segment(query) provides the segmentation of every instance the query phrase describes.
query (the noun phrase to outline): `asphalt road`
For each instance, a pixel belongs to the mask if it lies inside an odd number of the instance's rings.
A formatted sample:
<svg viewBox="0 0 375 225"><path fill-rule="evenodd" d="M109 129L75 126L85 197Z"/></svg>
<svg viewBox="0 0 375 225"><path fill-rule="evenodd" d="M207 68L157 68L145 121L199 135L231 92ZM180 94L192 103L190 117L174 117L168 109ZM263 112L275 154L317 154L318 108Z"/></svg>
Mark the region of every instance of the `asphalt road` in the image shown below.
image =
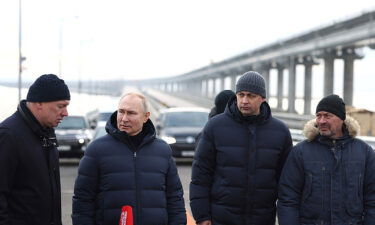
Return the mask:
<svg viewBox="0 0 375 225"><path fill-rule="evenodd" d="M60 159L60 167L62 195L62 215L63 225L71 225L72 223L71 219L72 205L72 197L74 188L74 184L77 173L79 161L78 159ZM191 160L178 160L177 162L178 170L183 187L184 191L185 204L187 211L190 211L188 196L189 195L188 190L190 180L191 172Z"/></svg>

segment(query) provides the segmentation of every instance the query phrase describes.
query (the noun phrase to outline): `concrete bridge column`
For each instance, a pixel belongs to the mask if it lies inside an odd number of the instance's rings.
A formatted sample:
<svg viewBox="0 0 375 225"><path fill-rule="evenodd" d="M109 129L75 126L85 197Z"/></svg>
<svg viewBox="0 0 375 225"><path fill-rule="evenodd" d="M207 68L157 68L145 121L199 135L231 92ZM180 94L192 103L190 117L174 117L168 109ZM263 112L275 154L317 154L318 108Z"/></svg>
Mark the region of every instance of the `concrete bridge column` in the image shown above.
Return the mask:
<svg viewBox="0 0 375 225"><path fill-rule="evenodd" d="M262 72L262 76L263 75L265 79L266 91L266 98L268 99L270 95L270 91L269 93L270 88L268 87L270 87L269 82L270 73L269 69L270 68L266 69Z"/></svg>
<svg viewBox="0 0 375 225"><path fill-rule="evenodd" d="M205 94L206 80L202 79L201 81L201 85L200 90L201 88L200 95L200 96L204 96Z"/></svg>
<svg viewBox="0 0 375 225"><path fill-rule="evenodd" d="M197 95L198 90L197 83L198 83L197 80L192 80L191 84L192 82L192 87L191 91L192 89L192 94L195 95Z"/></svg>
<svg viewBox="0 0 375 225"><path fill-rule="evenodd" d="M230 78L231 82L231 90L235 92L236 82L237 75L234 75L230 77L231 79Z"/></svg>
<svg viewBox="0 0 375 225"><path fill-rule="evenodd" d="M314 64L305 64L305 72L304 97L304 114L306 115L311 114L311 109L312 91L312 65Z"/></svg>
<svg viewBox="0 0 375 225"><path fill-rule="evenodd" d="M225 76L223 75L219 77L220 85L216 95L215 94L215 98L217 94L221 92L223 89L224 91L224 88Z"/></svg>
<svg viewBox="0 0 375 225"><path fill-rule="evenodd" d="M336 51L332 50L333 51L326 52L322 57L324 60L324 88L323 93L324 91L324 96L326 96L333 93L334 87L334 61L337 56Z"/></svg>
<svg viewBox="0 0 375 225"><path fill-rule="evenodd" d="M190 82L190 86L189 90L192 95L196 95L197 89L196 85L196 81L195 80L191 80Z"/></svg>
<svg viewBox="0 0 375 225"><path fill-rule="evenodd" d="M189 80L188 83L188 87L187 91L190 91L188 92L194 95L195 89L194 80Z"/></svg>
<svg viewBox="0 0 375 225"><path fill-rule="evenodd" d="M289 80L288 99L288 112L291 113L296 113L295 107L296 93L296 64L295 59L294 57L290 57L289 66L288 71L289 69Z"/></svg>
<svg viewBox="0 0 375 225"><path fill-rule="evenodd" d="M312 66L317 64L311 56L305 56L303 60L303 64L305 68L305 72L304 91L304 114L307 115L311 114L311 110L312 90Z"/></svg>
<svg viewBox="0 0 375 225"><path fill-rule="evenodd" d="M172 93L173 91L173 83L171 82L169 83L168 84L168 92Z"/></svg>
<svg viewBox="0 0 375 225"><path fill-rule="evenodd" d="M344 75L343 86L344 84L343 91L343 99L346 104L347 105L352 106L353 104L353 99L354 73L354 60L363 58L363 57L357 54L353 48L348 48L343 50L343 54L342 57L344 61Z"/></svg>
<svg viewBox="0 0 375 225"><path fill-rule="evenodd" d="M201 92L201 96L204 97L206 96L207 80L208 79L204 78L203 77L202 84L201 90L202 88Z"/></svg>
<svg viewBox="0 0 375 225"><path fill-rule="evenodd" d="M182 87L182 92L186 92L188 89L188 82L186 81L184 81Z"/></svg>
<svg viewBox="0 0 375 225"><path fill-rule="evenodd" d="M176 92L176 82L172 82L171 85L171 90L172 94L174 92Z"/></svg>
<svg viewBox="0 0 375 225"><path fill-rule="evenodd" d="M282 110L283 100L283 90L284 70L284 66L277 64L276 68L277 68L278 73L278 77L277 94L277 109Z"/></svg>
<svg viewBox="0 0 375 225"><path fill-rule="evenodd" d="M199 94L200 92L200 80L194 80L193 83L194 87L194 91L193 95L197 96L201 95Z"/></svg>
<svg viewBox="0 0 375 225"><path fill-rule="evenodd" d="M216 78L212 78L212 91L210 97L213 98L216 96Z"/></svg>
<svg viewBox="0 0 375 225"><path fill-rule="evenodd" d="M215 86L216 88L215 82L215 78L211 78L210 81L211 85L210 94L209 92L209 97L212 98L215 94Z"/></svg>
<svg viewBox="0 0 375 225"><path fill-rule="evenodd" d="M198 79L197 82L197 91L196 95L198 96L202 96L202 84L203 80L202 79Z"/></svg>
<svg viewBox="0 0 375 225"><path fill-rule="evenodd" d="M270 71L271 65L269 64L263 64L260 68L260 74L264 77L265 81L266 93L266 98L269 99L270 95L270 91L269 93L270 87L269 89L270 85L270 81L269 83L270 77Z"/></svg>
<svg viewBox="0 0 375 225"><path fill-rule="evenodd" d="M176 82L175 87L175 89L176 87L175 92L177 92L177 93L181 91L181 83L180 82Z"/></svg>
<svg viewBox="0 0 375 225"><path fill-rule="evenodd" d="M209 91L209 83L210 79L208 77L206 80L205 93L205 97L207 97L207 98L211 96L208 94L210 94Z"/></svg>
<svg viewBox="0 0 375 225"><path fill-rule="evenodd" d="M188 81L183 81L182 92L185 92L188 88L188 84L189 86Z"/></svg>
<svg viewBox="0 0 375 225"><path fill-rule="evenodd" d="M187 83L186 90L185 91L189 90L190 93L191 89L192 91L193 85L191 80L186 81Z"/></svg>

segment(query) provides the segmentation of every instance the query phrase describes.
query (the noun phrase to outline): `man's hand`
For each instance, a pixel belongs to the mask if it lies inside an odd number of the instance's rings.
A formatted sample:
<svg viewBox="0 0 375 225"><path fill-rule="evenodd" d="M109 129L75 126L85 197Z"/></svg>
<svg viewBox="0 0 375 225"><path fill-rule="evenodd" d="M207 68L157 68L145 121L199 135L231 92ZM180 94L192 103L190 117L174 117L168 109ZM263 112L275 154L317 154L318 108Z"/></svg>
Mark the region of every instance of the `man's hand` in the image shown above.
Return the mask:
<svg viewBox="0 0 375 225"><path fill-rule="evenodd" d="M205 220L207 221L203 221L197 224L198 225L211 225L212 224L210 220Z"/></svg>

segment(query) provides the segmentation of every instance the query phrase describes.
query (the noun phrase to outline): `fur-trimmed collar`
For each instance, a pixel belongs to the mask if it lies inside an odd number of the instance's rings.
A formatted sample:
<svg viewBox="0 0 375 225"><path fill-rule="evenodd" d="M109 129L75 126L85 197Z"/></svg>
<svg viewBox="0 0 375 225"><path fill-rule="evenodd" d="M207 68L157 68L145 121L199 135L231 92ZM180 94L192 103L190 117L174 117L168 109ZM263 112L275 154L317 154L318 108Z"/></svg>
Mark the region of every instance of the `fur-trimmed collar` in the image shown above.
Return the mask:
<svg viewBox="0 0 375 225"><path fill-rule="evenodd" d="M316 125L316 121L314 118L306 123L303 129L303 133L306 138L310 141L312 141L319 133L319 131ZM348 131L349 136L354 137L360 134L360 127L358 123L353 117L347 116L344 122Z"/></svg>

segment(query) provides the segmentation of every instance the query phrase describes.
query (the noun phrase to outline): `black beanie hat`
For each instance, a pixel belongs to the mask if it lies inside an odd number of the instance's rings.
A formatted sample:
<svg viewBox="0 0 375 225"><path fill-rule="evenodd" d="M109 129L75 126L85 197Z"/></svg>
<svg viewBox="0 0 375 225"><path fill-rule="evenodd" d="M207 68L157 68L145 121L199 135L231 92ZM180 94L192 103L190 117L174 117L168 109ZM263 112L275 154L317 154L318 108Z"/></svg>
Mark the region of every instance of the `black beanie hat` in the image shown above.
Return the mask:
<svg viewBox="0 0 375 225"><path fill-rule="evenodd" d="M245 73L244 73L237 82L236 85L236 93L242 91L246 91L254 93L266 98L265 80L264 79L260 74L254 71L250 71Z"/></svg>
<svg viewBox="0 0 375 225"><path fill-rule="evenodd" d="M232 90L222 90L215 98L215 103L216 111L219 115L219 113L223 113L228 102L235 94Z"/></svg>
<svg viewBox="0 0 375 225"><path fill-rule="evenodd" d="M52 74L44 74L46 75L41 75L30 87L27 96L26 100L29 102L49 102L63 100L70 100L70 93L68 88L64 81L64 80L58 78L56 75Z"/></svg>
<svg viewBox="0 0 375 225"><path fill-rule="evenodd" d="M346 118L346 114L345 103L338 95L332 94L323 98L318 104L316 109L316 113L323 111L329 112L339 117L340 119L345 120Z"/></svg>

